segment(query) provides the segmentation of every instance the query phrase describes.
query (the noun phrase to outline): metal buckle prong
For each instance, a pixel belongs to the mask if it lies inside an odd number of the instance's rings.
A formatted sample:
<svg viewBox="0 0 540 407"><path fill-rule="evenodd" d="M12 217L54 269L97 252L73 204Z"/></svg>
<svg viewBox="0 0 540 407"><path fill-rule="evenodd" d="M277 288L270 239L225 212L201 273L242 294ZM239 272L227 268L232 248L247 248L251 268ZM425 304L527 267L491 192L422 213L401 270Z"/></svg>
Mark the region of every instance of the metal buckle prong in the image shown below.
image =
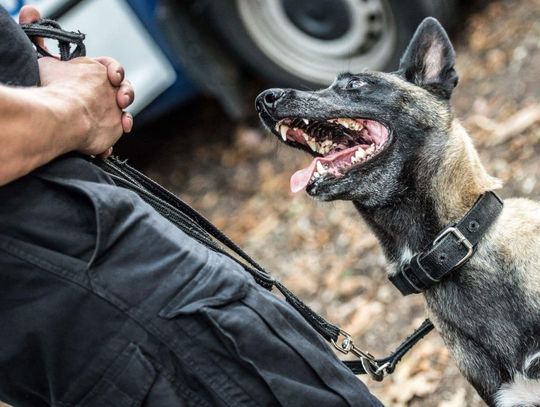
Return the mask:
<svg viewBox="0 0 540 407"><path fill-rule="evenodd" d="M474 252L473 246L468 239L464 236L460 230L455 227L448 227L439 234L435 239L432 246L436 246L445 236L449 234L453 234L458 239L457 243L462 245L466 247L467 251L466 255L453 267L457 268L472 256Z"/></svg>

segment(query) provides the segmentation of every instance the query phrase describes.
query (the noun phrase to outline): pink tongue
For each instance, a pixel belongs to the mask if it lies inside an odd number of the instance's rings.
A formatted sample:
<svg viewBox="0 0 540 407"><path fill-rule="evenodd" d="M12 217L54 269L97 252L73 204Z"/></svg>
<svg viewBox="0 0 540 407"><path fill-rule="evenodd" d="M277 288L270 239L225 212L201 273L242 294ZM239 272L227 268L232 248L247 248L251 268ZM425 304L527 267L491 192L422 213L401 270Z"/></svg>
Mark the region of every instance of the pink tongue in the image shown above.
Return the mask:
<svg viewBox="0 0 540 407"><path fill-rule="evenodd" d="M345 160L351 161L350 159L357 149L368 146L359 145L322 157L318 157L313 160L309 166L294 173L291 178L290 183L291 191L294 193L298 192L306 188L312 176L315 171L317 162L321 162L323 164L333 163L334 164L340 161ZM332 173L332 167L329 172L336 176L338 174Z"/></svg>
<svg viewBox="0 0 540 407"><path fill-rule="evenodd" d="M317 158L311 162L309 166L294 173L291 178L290 182L291 192L295 193L305 189L308 184L315 169Z"/></svg>

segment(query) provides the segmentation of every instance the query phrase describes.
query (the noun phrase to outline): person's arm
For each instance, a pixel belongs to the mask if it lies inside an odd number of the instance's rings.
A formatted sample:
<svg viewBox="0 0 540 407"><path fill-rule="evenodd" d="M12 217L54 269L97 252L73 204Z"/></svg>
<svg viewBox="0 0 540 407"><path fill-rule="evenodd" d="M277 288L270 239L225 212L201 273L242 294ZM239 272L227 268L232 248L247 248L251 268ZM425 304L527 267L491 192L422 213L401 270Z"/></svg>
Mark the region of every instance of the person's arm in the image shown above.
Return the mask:
<svg viewBox="0 0 540 407"><path fill-rule="evenodd" d="M61 62L51 58L41 58L40 63L40 74L43 88L12 88L0 85L0 186L28 173L60 155L70 151L76 151L93 155L106 154L122 134L131 130L132 117L122 112L121 108L128 106L133 100L133 91L129 83L123 82L123 74L118 77L119 88L112 86L109 79L108 66L115 61L106 58L100 62L87 58L78 58L69 62Z"/></svg>
<svg viewBox="0 0 540 407"><path fill-rule="evenodd" d="M76 104L63 99L61 95L53 89L41 88L9 88L5 86L0 86L0 146L0 186L5 184L28 173L39 166L44 164L58 156L76 148L77 140L81 138L82 124L78 120L70 123L69 117L75 117Z"/></svg>
<svg viewBox="0 0 540 407"><path fill-rule="evenodd" d="M0 85L0 186L26 174L60 155L70 151L77 151L87 154L105 157L112 153L112 147L123 132L129 133L133 125L133 116L121 110L128 107L134 100L134 91L129 81L125 80L123 67L112 58L78 58L68 62L61 62L53 58L40 58L39 63L41 88L15 88ZM38 10L32 6L24 6L19 17L21 24L34 22L41 18ZM35 39L42 47L46 46L41 38Z"/></svg>

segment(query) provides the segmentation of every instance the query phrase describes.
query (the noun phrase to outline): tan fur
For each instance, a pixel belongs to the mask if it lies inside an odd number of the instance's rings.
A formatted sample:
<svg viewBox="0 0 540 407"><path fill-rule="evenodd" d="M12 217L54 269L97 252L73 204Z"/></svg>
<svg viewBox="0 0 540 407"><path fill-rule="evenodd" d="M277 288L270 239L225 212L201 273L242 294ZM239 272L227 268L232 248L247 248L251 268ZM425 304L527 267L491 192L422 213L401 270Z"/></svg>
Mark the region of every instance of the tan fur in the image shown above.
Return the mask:
<svg viewBox="0 0 540 407"><path fill-rule="evenodd" d="M437 208L442 220L445 224L460 218L474 203L479 195L487 191L503 187L501 181L488 175L484 168L469 136L458 120L454 119L452 123L448 141L442 161L433 183L437 204Z"/></svg>
<svg viewBox="0 0 540 407"><path fill-rule="evenodd" d="M520 275L520 279L525 289L525 293L529 296L528 300L538 304L540 309L540 204L531 200L519 198L506 199L503 211L487 238L505 258L516 266L516 270Z"/></svg>

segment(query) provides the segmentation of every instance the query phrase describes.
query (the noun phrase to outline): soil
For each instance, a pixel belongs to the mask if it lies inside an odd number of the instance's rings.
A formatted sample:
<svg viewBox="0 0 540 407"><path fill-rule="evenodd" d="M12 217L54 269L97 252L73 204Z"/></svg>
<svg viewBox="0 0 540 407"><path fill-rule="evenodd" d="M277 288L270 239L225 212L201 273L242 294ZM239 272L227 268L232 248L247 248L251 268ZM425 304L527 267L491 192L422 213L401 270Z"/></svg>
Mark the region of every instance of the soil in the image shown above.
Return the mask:
<svg viewBox="0 0 540 407"><path fill-rule="evenodd" d="M129 137L137 137L138 153L131 158L143 170L199 210L312 307L351 334L357 344L377 356L386 355L426 318L422 296L402 298L387 281L385 275L386 263L376 239L349 202L317 203L303 193L294 195L289 192L289 178L293 172L307 164L309 157L278 145L277 141L257 126L232 123L213 100L202 98ZM537 157L540 150L540 0L500 0L475 4L461 13L458 27L452 35L457 54L457 68L461 80L452 99L456 112L470 132L489 172L504 181L505 187L500 192L503 197L518 195L535 199L540 199L540 170ZM368 387L388 406L480 407L484 405L473 389L461 376L437 333L432 333L402 361L394 374L378 384L367 379Z"/></svg>

